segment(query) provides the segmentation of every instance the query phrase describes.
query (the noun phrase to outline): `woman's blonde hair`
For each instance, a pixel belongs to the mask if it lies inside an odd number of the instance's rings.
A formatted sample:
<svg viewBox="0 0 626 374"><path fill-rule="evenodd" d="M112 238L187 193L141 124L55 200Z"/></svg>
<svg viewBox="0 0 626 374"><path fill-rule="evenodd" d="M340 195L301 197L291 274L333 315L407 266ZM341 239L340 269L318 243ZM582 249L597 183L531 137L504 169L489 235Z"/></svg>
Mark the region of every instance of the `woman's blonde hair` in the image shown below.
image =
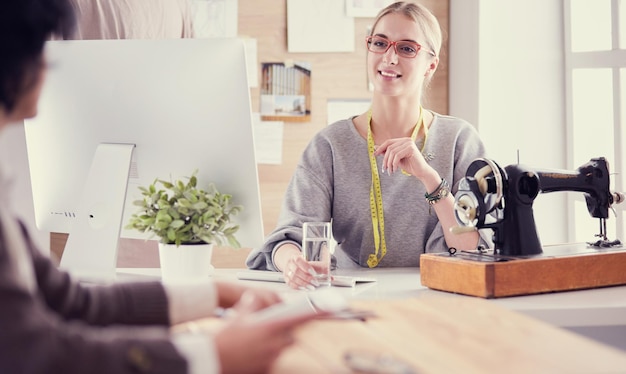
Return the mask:
<svg viewBox="0 0 626 374"><path fill-rule="evenodd" d="M389 5L379 12L371 29L370 36L373 35L375 29L381 18L389 14L396 13L400 13L416 22L420 27L425 39L426 47L438 57L442 43L442 33L440 25L435 16L423 5L404 1L400 1Z"/></svg>

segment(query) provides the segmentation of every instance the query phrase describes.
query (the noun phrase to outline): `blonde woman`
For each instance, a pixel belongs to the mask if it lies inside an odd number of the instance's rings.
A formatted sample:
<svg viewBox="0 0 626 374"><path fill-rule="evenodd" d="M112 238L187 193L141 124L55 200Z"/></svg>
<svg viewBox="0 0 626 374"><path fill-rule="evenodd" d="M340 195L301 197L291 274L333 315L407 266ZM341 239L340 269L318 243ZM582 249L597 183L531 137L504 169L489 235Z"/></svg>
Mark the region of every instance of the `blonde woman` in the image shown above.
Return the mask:
<svg viewBox="0 0 626 374"><path fill-rule="evenodd" d="M475 129L464 120L440 114L423 107L424 89L437 70L442 39L439 23L432 13L422 5L406 2L397 2L383 9L376 18L370 35L363 41L367 47L367 71L374 88L370 110L354 117L339 121L320 131L307 146L287 189L277 227L268 237L265 245L251 252L247 263L250 268L283 271L287 284L296 289L310 289L316 286L311 266L301 257L302 223L309 221L332 221L332 232L338 244L335 253L337 267L404 267L419 266L420 253L440 252L452 247L459 249L475 249L480 240L478 233L451 234L450 228L456 225L453 208L456 185L474 159L485 156L485 149Z"/></svg>

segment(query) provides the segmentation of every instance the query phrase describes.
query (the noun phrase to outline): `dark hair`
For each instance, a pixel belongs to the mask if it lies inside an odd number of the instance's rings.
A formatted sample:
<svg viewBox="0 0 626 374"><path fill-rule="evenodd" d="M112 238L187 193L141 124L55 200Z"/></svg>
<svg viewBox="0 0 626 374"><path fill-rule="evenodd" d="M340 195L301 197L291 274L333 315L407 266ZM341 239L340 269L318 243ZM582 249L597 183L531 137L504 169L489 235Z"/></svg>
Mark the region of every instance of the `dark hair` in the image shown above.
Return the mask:
<svg viewBox="0 0 626 374"><path fill-rule="evenodd" d="M36 83L38 71L44 62L42 56L45 41L54 35L67 36L74 28L74 15L72 6L68 0L1 0L0 5L0 66L0 107L4 107L7 112L11 112L21 94L29 89Z"/></svg>

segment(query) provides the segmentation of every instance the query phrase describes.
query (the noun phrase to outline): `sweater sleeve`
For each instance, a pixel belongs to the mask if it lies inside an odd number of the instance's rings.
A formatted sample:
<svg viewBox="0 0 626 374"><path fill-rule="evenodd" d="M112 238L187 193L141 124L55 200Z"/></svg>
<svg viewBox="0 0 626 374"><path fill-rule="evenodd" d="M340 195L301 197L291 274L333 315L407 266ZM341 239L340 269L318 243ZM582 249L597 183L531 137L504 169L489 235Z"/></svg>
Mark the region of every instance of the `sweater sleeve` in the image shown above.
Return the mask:
<svg viewBox="0 0 626 374"><path fill-rule="evenodd" d="M161 282L120 283L109 285L99 285L85 286L73 280L68 273L61 271L46 257L41 254L29 242L30 253L33 261L39 293L45 304L61 318L65 320L79 320L92 325L104 326L114 324L121 324L168 325L169 321L167 297Z"/></svg>
<svg viewBox="0 0 626 374"><path fill-rule="evenodd" d="M311 222L330 221L332 212L332 172L333 158L331 146L324 137L317 134L305 149L287 188L283 201L277 225L273 232L268 235L262 247L253 250L247 258L247 266L252 269L268 270L277 271L272 260L274 249L287 240L300 244L302 240L302 227L304 222Z"/></svg>
<svg viewBox="0 0 626 374"><path fill-rule="evenodd" d="M454 179L452 182L453 192L454 194L458 189L458 185L461 179L465 177L467 170L471 163L477 159L486 157L486 150L484 144L475 128L468 124L466 126L462 127L460 132L458 133L454 150L454 169L453 173Z"/></svg>
<svg viewBox="0 0 626 374"><path fill-rule="evenodd" d="M458 123L458 129L455 134L455 139L453 149L453 167L452 174L454 180L450 181L451 187L451 193L456 194L458 190L458 186L461 179L465 177L467 170L470 164L477 159L487 157L486 149L476 129L468 123L462 120L455 119ZM425 248L425 253L435 253L445 251L448 249L440 222L438 222L433 231L428 238ZM479 231L479 244L487 248L491 247L491 240L489 232Z"/></svg>
<svg viewBox="0 0 626 374"><path fill-rule="evenodd" d="M171 341L169 329L166 325L168 320L166 293L158 283L116 285L112 287L84 287L75 283L35 249L23 230L13 223L0 221L0 353L0 372L32 374L47 373L119 373L187 373L188 363ZM14 270L25 264L33 269L35 288L25 287L24 274Z"/></svg>
<svg viewBox="0 0 626 374"><path fill-rule="evenodd" d="M246 263L247 267L251 269L263 270L278 271L273 262L273 256L274 250L280 246L283 242L288 241L296 243L299 245L302 241L302 228L303 218L293 208L293 196L298 196L302 194L302 181L307 179L302 170L298 167L292 178L285 195L283 205L276 228L267 236L264 243L261 247L253 249L247 258Z"/></svg>

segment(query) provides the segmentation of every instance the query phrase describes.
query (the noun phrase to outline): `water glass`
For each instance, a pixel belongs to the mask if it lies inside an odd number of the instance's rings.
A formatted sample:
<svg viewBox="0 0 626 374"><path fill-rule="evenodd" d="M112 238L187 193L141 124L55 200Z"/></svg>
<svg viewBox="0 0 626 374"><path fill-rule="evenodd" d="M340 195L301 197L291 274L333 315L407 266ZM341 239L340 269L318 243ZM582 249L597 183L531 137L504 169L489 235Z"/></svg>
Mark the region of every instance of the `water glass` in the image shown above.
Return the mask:
<svg viewBox="0 0 626 374"><path fill-rule="evenodd" d="M303 224L303 235L302 250L304 259L312 266L315 272L314 277L321 287L331 285L331 276L330 272L331 264L331 255L333 251L331 240L332 238L330 222L307 222Z"/></svg>

